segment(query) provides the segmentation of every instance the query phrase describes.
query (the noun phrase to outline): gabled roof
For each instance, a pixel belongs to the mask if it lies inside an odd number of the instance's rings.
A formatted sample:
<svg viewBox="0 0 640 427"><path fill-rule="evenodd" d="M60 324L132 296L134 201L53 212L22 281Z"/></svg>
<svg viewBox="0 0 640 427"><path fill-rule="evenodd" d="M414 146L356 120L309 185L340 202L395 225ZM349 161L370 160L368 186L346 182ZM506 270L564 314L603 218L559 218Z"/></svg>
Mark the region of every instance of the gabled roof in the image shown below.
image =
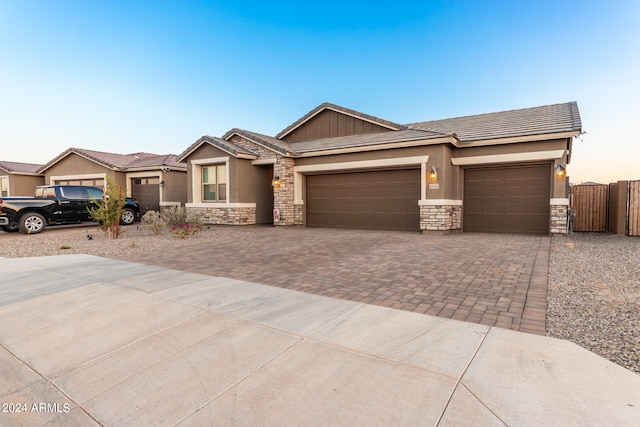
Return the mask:
<svg viewBox="0 0 640 427"><path fill-rule="evenodd" d="M18 162L0 161L0 168L10 173L37 174L37 171L44 165L38 164L24 163Z"/></svg>
<svg viewBox="0 0 640 427"><path fill-rule="evenodd" d="M190 154L204 144L208 144L212 146L220 149L236 157L240 156L245 157L257 158L260 154L229 141L216 137L208 136L204 135L196 141L188 148L184 152L177 156L178 160L183 160Z"/></svg>
<svg viewBox="0 0 640 427"><path fill-rule="evenodd" d="M269 136L258 133L236 128L234 128L226 133L221 139L228 140L235 134L242 136L256 143L281 154L286 155L293 151L289 143L280 140Z"/></svg>
<svg viewBox="0 0 640 427"><path fill-rule="evenodd" d="M160 155L149 153L118 154L78 148L69 148L39 169L37 173L42 173L69 155L74 154L81 156L110 169L125 171L124 170L132 168L149 168L166 166L182 168L186 168L186 164L175 162L175 155Z"/></svg>
<svg viewBox="0 0 640 427"><path fill-rule="evenodd" d="M390 130L402 130L408 128L404 125L399 124L373 116L369 115L337 105L325 102L312 110L280 132L276 137L277 139L281 139L317 115L321 112L328 109L374 123L380 126L388 128Z"/></svg>
<svg viewBox="0 0 640 427"><path fill-rule="evenodd" d="M524 136L570 132L579 132L583 129L576 101L566 103L476 115L408 124L409 129L421 129L430 130L437 129L444 132L455 133L461 142L471 142L485 140Z"/></svg>

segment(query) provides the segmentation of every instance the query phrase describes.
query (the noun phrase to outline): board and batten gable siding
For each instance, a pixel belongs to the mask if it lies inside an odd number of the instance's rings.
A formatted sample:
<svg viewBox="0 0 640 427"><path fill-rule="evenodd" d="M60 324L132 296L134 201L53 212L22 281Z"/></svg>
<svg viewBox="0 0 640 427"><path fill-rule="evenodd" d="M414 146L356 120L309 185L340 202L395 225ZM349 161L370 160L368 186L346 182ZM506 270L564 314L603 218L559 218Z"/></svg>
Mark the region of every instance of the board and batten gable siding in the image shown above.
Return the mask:
<svg viewBox="0 0 640 427"><path fill-rule="evenodd" d="M289 142L345 136L365 134L390 131L389 129L371 122L331 110L326 109L322 111L306 122L283 137L282 140Z"/></svg>

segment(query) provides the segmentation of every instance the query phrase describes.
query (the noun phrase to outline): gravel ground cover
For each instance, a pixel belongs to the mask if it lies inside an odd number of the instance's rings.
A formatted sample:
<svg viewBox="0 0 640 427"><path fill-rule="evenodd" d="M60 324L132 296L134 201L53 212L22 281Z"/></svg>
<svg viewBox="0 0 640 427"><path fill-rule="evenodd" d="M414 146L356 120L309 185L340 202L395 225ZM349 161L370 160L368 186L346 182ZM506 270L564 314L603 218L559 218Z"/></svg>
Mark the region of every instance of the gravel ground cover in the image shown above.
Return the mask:
<svg viewBox="0 0 640 427"><path fill-rule="evenodd" d="M551 242L547 318L548 336L569 340L626 368L640 374L640 237L587 233L575 233L570 236L554 236ZM40 234L27 236L17 233L0 233L0 257L12 258L80 253L127 260L128 255L162 251L176 247L229 238L239 233L251 233L252 227L208 227L192 236L184 239L175 236L168 230L160 235L155 235L148 229L140 225L123 227L124 232L119 239L110 240L94 224L80 227L51 228Z"/></svg>
<svg viewBox="0 0 640 427"><path fill-rule="evenodd" d="M207 227L191 236L184 238L176 236L168 229L159 235L154 235L150 229L139 224L122 227L122 233L118 239L108 239L107 235L91 223L84 226L74 226L52 227L39 234L31 235L26 235L19 233L8 233L0 232L0 257L10 258L72 254L86 254L112 258L127 259L127 255L164 251L171 248L194 244L209 240L214 240L229 237L238 232L252 232L248 229L238 230L233 227Z"/></svg>
<svg viewBox="0 0 640 427"><path fill-rule="evenodd" d="M569 340L620 365L640 374L640 237L633 237L593 233L575 233L569 236L556 236L552 238L550 260L548 290L547 329L549 336Z"/></svg>

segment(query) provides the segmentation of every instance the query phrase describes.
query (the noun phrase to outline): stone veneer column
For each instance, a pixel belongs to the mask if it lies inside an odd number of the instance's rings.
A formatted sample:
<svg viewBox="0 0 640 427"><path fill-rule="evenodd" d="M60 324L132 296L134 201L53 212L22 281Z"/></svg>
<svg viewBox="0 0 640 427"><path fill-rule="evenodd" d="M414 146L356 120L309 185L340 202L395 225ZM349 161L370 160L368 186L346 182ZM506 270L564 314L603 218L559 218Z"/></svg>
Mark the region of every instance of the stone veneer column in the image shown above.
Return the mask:
<svg viewBox="0 0 640 427"><path fill-rule="evenodd" d="M569 199L562 199L550 199L550 233L555 234L568 234L568 219Z"/></svg>
<svg viewBox="0 0 640 427"><path fill-rule="evenodd" d="M420 201L420 228L424 233L445 234L452 232L457 232L461 231L462 225L462 201L454 200L427 200L425 201Z"/></svg>
<svg viewBox="0 0 640 427"><path fill-rule="evenodd" d="M274 177L279 177L281 182L279 188L274 188L274 209L279 209L280 220L274 223L274 225L302 225L302 206L294 205L294 159L279 157L274 165Z"/></svg>

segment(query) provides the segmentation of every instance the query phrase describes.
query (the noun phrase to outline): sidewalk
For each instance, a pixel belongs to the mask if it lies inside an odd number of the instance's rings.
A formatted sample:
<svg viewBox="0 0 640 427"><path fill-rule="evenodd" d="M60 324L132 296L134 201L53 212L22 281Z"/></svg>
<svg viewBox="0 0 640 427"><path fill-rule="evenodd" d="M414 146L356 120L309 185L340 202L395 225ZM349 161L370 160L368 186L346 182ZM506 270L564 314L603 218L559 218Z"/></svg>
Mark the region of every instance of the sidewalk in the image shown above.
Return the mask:
<svg viewBox="0 0 640 427"><path fill-rule="evenodd" d="M600 425L633 426L640 417L640 377L571 343L525 333L240 281L84 255L0 260L0 402L24 404L25 411L0 412L1 425L40 425L47 422L68 426L171 425L424 425L457 426L480 425Z"/></svg>

